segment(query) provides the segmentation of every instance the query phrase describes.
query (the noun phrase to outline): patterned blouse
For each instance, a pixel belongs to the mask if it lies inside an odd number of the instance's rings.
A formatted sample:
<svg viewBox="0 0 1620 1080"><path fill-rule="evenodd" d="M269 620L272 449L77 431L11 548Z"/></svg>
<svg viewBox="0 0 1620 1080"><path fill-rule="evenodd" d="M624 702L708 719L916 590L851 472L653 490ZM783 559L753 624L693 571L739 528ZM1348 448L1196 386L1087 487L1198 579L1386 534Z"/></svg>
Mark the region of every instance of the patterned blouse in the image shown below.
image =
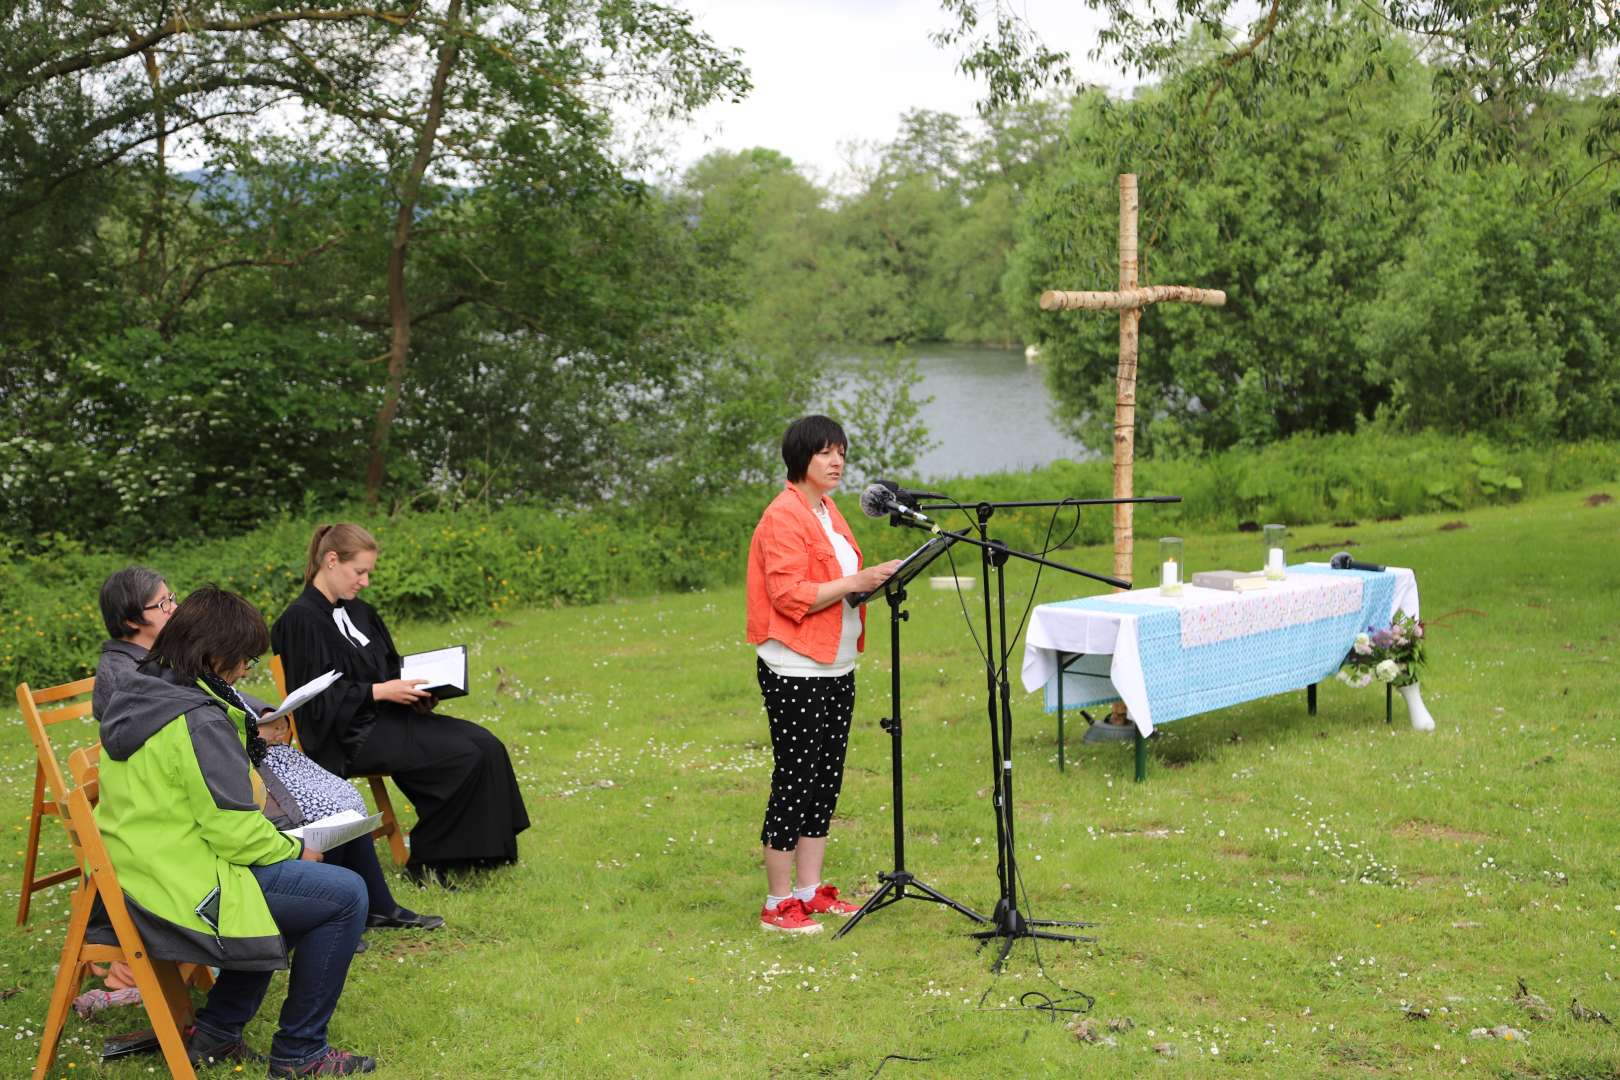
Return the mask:
<svg viewBox="0 0 1620 1080"><path fill-rule="evenodd" d="M364 799L350 783L323 768L310 758L288 745L270 745L261 766L271 771L288 789L306 821L314 821L345 810L351 810L366 814Z"/></svg>

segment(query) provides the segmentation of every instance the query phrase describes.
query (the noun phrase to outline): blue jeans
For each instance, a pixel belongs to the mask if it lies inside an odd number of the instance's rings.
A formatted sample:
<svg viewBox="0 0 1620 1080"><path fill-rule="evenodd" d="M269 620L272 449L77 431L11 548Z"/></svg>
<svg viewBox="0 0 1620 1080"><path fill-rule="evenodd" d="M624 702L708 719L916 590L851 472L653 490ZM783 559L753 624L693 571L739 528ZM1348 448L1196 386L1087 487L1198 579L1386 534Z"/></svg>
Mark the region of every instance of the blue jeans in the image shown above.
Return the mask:
<svg viewBox="0 0 1620 1080"><path fill-rule="evenodd" d="M400 907L391 892L379 863L373 839L369 834L324 852L324 861L328 864L347 868L359 875L366 888L370 914L388 916Z"/></svg>
<svg viewBox="0 0 1620 1080"><path fill-rule="evenodd" d="M251 868L292 956L288 990L270 1052L271 1063L301 1066L327 1050L327 1026L343 988L348 969L365 924L368 907L366 888L357 874L342 867L295 859ZM244 1026L260 1008L273 972L222 970L202 1009L196 1015L196 1025L205 1034L224 1041L240 1040Z"/></svg>

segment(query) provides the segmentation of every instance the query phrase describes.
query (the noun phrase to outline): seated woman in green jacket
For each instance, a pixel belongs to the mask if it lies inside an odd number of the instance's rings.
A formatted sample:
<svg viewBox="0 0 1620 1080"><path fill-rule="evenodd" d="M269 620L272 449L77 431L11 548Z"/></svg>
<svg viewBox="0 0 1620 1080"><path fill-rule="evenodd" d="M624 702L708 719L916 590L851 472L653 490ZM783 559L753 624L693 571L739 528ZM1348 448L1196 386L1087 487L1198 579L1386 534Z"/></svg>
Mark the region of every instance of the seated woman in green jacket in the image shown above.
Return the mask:
<svg viewBox="0 0 1620 1080"><path fill-rule="evenodd" d="M263 815L251 756L266 751L255 721L233 686L269 647L269 632L259 611L239 596L205 585L176 607L143 661L118 683L99 720L103 747L96 818L137 926L153 957L215 966L223 969L186 1039L194 1063L262 1061L242 1040L243 1027L259 1008L274 970L291 966L287 996L269 1054L270 1077L370 1072L376 1061L335 1049L327 1043L327 1029L365 923L368 897L360 877L348 869L322 863L320 854L279 830Z"/></svg>

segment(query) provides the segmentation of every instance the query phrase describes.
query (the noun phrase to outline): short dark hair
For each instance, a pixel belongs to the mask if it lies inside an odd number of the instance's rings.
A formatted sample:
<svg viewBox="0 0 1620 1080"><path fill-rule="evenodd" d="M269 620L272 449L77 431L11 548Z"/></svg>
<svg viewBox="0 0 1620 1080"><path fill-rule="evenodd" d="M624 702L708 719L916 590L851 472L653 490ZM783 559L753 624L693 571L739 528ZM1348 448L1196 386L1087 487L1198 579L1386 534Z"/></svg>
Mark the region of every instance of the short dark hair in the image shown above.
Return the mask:
<svg viewBox="0 0 1620 1080"><path fill-rule="evenodd" d="M147 567L134 566L112 573L104 582L99 593L100 608L109 637L125 640L134 635L129 623L142 624L147 622L145 609L152 596L166 583L162 575Z"/></svg>
<svg viewBox="0 0 1620 1080"><path fill-rule="evenodd" d="M787 480L794 484L804 479L811 459L818 453L829 446L837 446L847 451L848 441L844 431L837 422L823 415L816 414L799 418L788 426L782 440L782 455L787 468Z"/></svg>
<svg viewBox="0 0 1620 1080"><path fill-rule="evenodd" d="M270 648L270 637L262 614L245 598L210 584L195 589L176 608L158 635L147 660L169 667L186 680L194 680L206 673L227 670L265 653Z"/></svg>

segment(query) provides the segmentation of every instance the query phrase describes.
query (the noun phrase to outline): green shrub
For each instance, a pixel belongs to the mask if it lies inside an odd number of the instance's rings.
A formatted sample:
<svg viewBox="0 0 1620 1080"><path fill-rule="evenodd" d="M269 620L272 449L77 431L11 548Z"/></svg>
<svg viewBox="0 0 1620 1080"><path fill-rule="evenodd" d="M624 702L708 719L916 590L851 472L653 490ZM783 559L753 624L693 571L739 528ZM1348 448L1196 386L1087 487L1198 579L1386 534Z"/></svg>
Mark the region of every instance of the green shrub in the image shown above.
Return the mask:
<svg viewBox="0 0 1620 1080"><path fill-rule="evenodd" d="M382 547L382 561L367 598L395 620L499 613L515 606L582 604L664 590L687 591L741 579L753 525L775 488L744 489L725 500L563 513L534 507L509 507L491 512L418 512L374 522L357 508L320 519L369 521ZM1181 494L1180 503L1137 507L1137 537L1234 529L1243 521L1281 521L1294 525L1454 511L1620 479L1620 443L1586 443L1513 450L1442 436L1393 436L1368 431L1360 436L1303 436L1259 450L1236 450L1194 459L1142 460L1135 469L1137 494ZM107 573L136 561L156 568L179 593L209 580L244 594L272 620L298 593L313 518L285 517L233 537L138 553L96 553L64 537L34 538L32 557L0 545L0 679L44 685L91 673L103 635L96 592ZM1111 464L1062 462L1029 473L985 475L935 485L962 502L1106 497L1112 491ZM992 520L991 535L1023 550L1111 543L1111 507L1086 507L1071 535L1072 512L1060 515L1048 542L1051 511L1000 509ZM897 555L921 543L921 534L860 515L852 490L840 502L869 561ZM937 514L948 528L968 526L968 515ZM957 553L957 566L979 562L975 552Z"/></svg>
<svg viewBox="0 0 1620 1080"><path fill-rule="evenodd" d="M368 521L383 550L379 571L366 597L395 620L444 618L455 614L498 613L515 605L592 603L615 596L700 588L730 578L742 564L759 499L713 510L700 517L677 514L662 517L623 509L566 515L530 507L507 508L491 513L416 513L373 522L358 509L320 519ZM137 561L161 571L178 593L212 581L247 596L271 620L301 591L303 561L315 520L288 517L234 537L133 554L87 552L71 541L52 538L43 554L0 561L0 679L46 685L92 673L104 632L96 602L100 583L110 572Z"/></svg>
<svg viewBox="0 0 1620 1080"><path fill-rule="evenodd" d="M1138 506L1134 512L1136 536L1153 537L1184 531L1229 531L1244 522L1279 521L1293 525L1388 518L1428 512L1459 511L1620 479L1620 442L1596 442L1505 448L1469 439L1429 434L1409 436L1370 430L1357 435L1303 435L1259 449L1236 449L1198 457L1138 460L1133 484L1137 495L1181 495L1180 504ZM1065 462L1027 473L986 475L928 485L962 502L1108 497L1112 491L1112 464L1098 460L1081 463ZM1027 509L998 511L990 532L1015 547L1036 550L1044 543L1051 511ZM1112 543L1112 507L1084 507L1078 528L1067 546ZM862 545L886 554L915 544L918 537L863 518L855 532ZM1056 529L1056 539L1068 533L1072 511ZM958 515L949 520L965 524L968 519Z"/></svg>

